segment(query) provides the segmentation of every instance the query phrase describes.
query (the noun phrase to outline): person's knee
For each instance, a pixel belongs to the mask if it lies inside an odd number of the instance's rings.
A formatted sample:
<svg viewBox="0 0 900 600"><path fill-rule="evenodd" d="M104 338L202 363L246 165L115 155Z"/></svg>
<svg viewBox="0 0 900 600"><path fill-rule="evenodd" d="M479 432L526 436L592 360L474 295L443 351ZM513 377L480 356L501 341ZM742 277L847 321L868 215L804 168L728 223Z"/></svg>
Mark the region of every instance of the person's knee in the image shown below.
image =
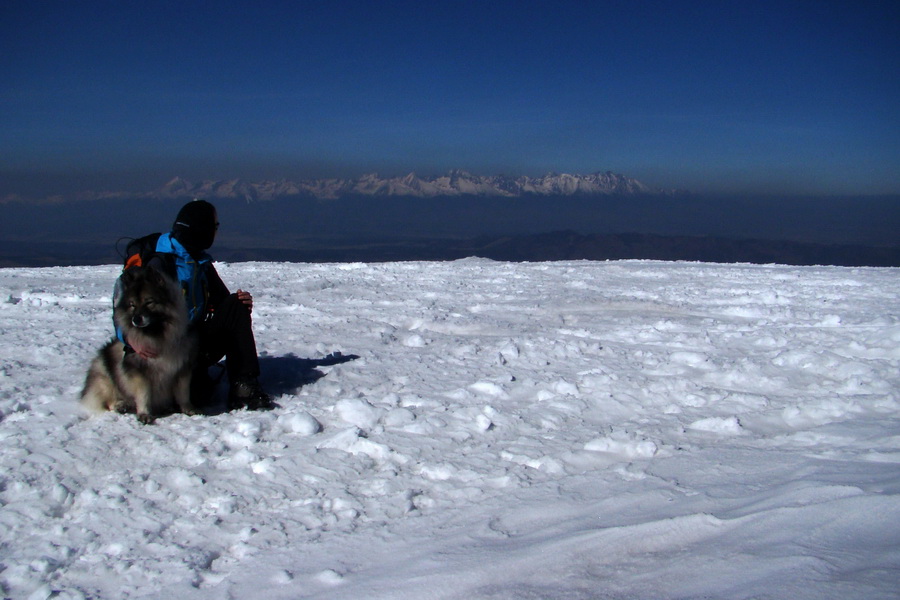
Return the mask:
<svg viewBox="0 0 900 600"><path fill-rule="evenodd" d="M236 293L229 294L228 300L229 308L243 317L245 316L249 318L251 314L250 307L239 298Z"/></svg>
<svg viewBox="0 0 900 600"><path fill-rule="evenodd" d="M212 310L212 317L211 321L215 322L218 327L224 327L227 329L237 326L241 323L250 321L251 313L248 307L238 298L236 294L230 294L215 306Z"/></svg>

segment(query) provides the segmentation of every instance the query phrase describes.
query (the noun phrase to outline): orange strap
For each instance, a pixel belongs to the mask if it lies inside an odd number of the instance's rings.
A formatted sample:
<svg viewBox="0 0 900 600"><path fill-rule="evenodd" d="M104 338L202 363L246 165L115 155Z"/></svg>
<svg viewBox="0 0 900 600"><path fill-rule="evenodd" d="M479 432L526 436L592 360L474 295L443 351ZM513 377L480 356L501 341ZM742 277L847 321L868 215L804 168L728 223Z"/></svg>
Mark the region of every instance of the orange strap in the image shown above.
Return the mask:
<svg viewBox="0 0 900 600"><path fill-rule="evenodd" d="M127 269L133 267L138 267L142 266L142 262L140 254L136 253L129 257L126 262L124 269Z"/></svg>

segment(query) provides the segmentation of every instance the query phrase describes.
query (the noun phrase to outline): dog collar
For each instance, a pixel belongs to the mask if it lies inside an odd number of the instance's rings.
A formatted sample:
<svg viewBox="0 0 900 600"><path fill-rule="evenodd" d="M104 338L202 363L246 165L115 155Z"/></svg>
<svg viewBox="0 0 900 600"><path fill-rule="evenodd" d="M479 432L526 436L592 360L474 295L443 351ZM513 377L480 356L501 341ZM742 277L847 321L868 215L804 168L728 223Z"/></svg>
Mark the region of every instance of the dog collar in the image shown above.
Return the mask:
<svg viewBox="0 0 900 600"><path fill-rule="evenodd" d="M142 358L146 360L152 359L157 357L157 354L150 354L138 351L129 344L124 344L124 350L125 355L136 354Z"/></svg>

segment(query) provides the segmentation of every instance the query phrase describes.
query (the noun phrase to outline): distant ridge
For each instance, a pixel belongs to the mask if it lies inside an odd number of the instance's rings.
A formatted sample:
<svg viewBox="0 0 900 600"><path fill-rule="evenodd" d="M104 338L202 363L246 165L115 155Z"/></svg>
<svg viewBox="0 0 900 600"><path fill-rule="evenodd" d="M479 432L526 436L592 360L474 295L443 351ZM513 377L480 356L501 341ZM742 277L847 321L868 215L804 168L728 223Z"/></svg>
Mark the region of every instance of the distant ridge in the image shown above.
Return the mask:
<svg viewBox="0 0 900 600"><path fill-rule="evenodd" d="M351 196L395 196L424 198L467 195L472 196L501 197L636 194L663 194L668 192L651 188L635 179L611 172L599 172L587 175L550 173L540 177L479 176L460 170L454 170L444 175L432 177L420 177L412 173L405 176L386 178L374 173L348 179L316 179L296 181L287 180L250 182L240 179L194 182L177 177L148 195L159 198L201 197L212 199L243 199L247 201L262 201L285 197L299 196L327 200L333 200Z"/></svg>
<svg viewBox="0 0 900 600"><path fill-rule="evenodd" d="M609 171L590 174L549 173L540 177L495 175L489 176L475 175L462 170L453 170L443 175L422 178L413 173L396 177L383 177L374 173L354 178L328 178L293 181L288 179L257 181L241 179L190 181L178 175L159 188L147 191L133 191L115 190L93 191L89 190L44 198L29 198L14 194L0 197L0 204L31 201L57 203L69 200L84 201L121 198L156 199L182 199L186 198L233 199L249 202L266 201L282 198L308 198L326 201L352 197L367 197L430 198L464 196L503 198L554 196L652 195L684 195L684 190L666 190L652 188L633 178Z"/></svg>

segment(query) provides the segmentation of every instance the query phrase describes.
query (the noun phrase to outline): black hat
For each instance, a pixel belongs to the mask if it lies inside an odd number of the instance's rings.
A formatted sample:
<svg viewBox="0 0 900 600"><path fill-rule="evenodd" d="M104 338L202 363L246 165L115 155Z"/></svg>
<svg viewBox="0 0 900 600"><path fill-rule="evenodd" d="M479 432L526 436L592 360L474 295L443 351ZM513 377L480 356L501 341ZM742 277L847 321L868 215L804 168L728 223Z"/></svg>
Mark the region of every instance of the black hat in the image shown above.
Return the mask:
<svg viewBox="0 0 900 600"><path fill-rule="evenodd" d="M208 249L213 243L218 225L216 210L212 204L204 200L194 200L184 205L178 214L172 228L173 235L188 251L199 251Z"/></svg>

